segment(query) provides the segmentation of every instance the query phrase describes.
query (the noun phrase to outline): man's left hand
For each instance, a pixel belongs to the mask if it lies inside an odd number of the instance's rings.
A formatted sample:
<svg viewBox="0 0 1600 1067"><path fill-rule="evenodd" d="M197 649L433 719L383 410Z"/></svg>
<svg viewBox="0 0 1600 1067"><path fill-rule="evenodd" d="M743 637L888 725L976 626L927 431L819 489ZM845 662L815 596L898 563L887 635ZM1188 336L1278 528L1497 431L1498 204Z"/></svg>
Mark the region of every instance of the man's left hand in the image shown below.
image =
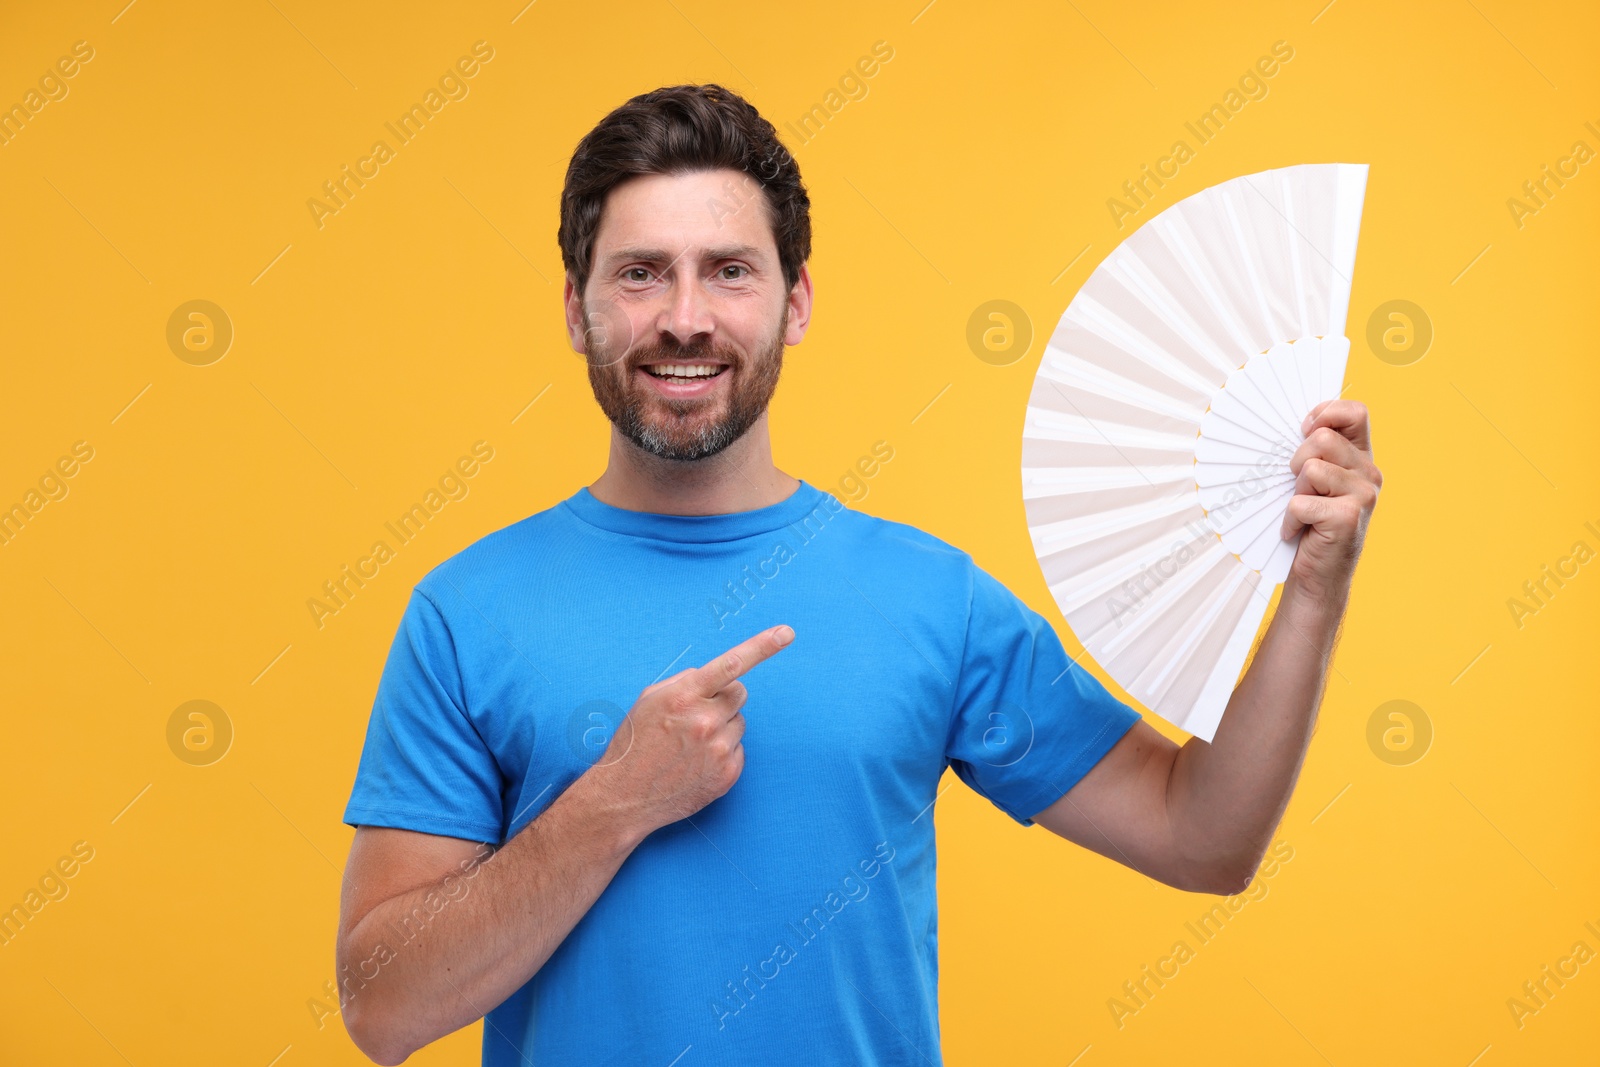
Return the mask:
<svg viewBox="0 0 1600 1067"><path fill-rule="evenodd" d="M1383 479L1373 461L1367 406L1352 400L1336 399L1316 405L1301 425L1306 438L1290 459L1290 469L1298 476L1280 532L1285 539L1305 530L1289 576L1313 596L1329 601L1346 595Z"/></svg>

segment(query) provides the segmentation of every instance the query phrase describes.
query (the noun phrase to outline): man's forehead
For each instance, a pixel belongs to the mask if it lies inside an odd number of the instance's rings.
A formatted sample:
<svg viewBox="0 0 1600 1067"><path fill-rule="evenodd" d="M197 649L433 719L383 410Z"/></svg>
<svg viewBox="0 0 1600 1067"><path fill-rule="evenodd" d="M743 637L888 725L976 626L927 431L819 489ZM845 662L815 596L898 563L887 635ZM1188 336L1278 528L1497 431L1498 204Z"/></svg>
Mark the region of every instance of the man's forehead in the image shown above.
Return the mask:
<svg viewBox="0 0 1600 1067"><path fill-rule="evenodd" d="M776 251L759 184L742 172L725 169L672 175L645 175L620 184L607 198L596 240L597 258L608 263L622 259L710 261L715 259L768 257Z"/></svg>

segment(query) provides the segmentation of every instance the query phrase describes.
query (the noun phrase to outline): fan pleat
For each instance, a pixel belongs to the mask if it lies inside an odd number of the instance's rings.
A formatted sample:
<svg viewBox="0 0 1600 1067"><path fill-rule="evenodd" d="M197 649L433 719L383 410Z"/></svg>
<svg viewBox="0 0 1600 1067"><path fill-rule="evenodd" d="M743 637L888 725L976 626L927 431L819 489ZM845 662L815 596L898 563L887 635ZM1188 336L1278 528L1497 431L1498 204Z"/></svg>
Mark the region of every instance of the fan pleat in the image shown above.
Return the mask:
<svg viewBox="0 0 1600 1067"><path fill-rule="evenodd" d="M1282 525L1284 509L1291 494L1284 491L1274 497L1265 494L1255 499L1260 502L1249 514L1243 515L1235 526L1230 529L1234 542L1243 544L1243 548L1237 553L1242 562L1253 570L1260 571L1267 562Z"/></svg>
<svg viewBox="0 0 1600 1067"><path fill-rule="evenodd" d="M1347 337L1324 337L1320 346L1319 361L1321 376L1321 385L1319 391L1321 397L1328 399L1336 397L1342 392L1344 375L1350 343Z"/></svg>
<svg viewBox="0 0 1600 1067"><path fill-rule="evenodd" d="M1075 414L1097 422L1112 422L1143 427L1169 433L1185 433L1193 437L1199 428L1190 411L1184 410L1168 415L1067 382L1056 381L1042 374L1036 379L1028 403L1031 408Z"/></svg>
<svg viewBox="0 0 1600 1067"><path fill-rule="evenodd" d="M1225 296L1226 286L1203 261L1203 253L1194 239L1191 228L1181 215L1167 219L1164 213L1150 224L1171 251L1184 279L1188 284L1177 292L1190 319L1196 322L1211 340L1215 348L1230 367L1238 367L1251 353L1261 350L1249 335L1244 317L1234 310L1232 302Z"/></svg>
<svg viewBox="0 0 1600 1067"><path fill-rule="evenodd" d="M1301 439L1298 433L1292 436L1268 422L1254 411L1238 393L1225 389L1214 397L1207 417L1212 415L1235 426L1246 428L1268 442L1269 450L1282 450L1286 460ZM1202 433L1210 433L1202 417Z"/></svg>
<svg viewBox="0 0 1600 1067"><path fill-rule="evenodd" d="M1252 375L1237 374L1230 379L1224 393L1237 399L1242 407L1275 432L1289 440L1298 440L1302 437L1296 424L1299 420L1290 418L1278 407L1274 406L1273 398L1266 393Z"/></svg>
<svg viewBox="0 0 1600 1067"><path fill-rule="evenodd" d="M1193 406L1205 400L1205 394L1193 393L1177 397L1154 386L1155 379L1134 377L1058 350L1053 343L1047 349L1046 361L1041 366L1041 379L1071 408L1071 394L1064 388L1065 384L1137 407L1142 407L1170 418L1197 420Z"/></svg>
<svg viewBox="0 0 1600 1067"><path fill-rule="evenodd" d="M1292 346L1287 358L1268 362L1292 405L1292 410L1300 412L1303 417L1318 400L1302 373L1302 366L1310 362L1300 353L1309 353L1320 349L1320 340L1315 338L1305 338L1305 344Z"/></svg>
<svg viewBox="0 0 1600 1067"><path fill-rule="evenodd" d="M1204 304L1193 295L1189 284L1170 287L1144 262L1136 247L1130 247L1125 255L1114 253L1107 261L1107 289L1114 293L1118 285L1137 294L1141 299L1140 325L1159 335L1162 331L1171 335L1167 338L1156 337L1168 351L1188 356L1197 368L1210 368L1204 375L1207 381L1218 380L1239 363L1243 353L1236 353L1231 345L1218 342L1218 335L1192 316L1189 307L1200 306L1208 322L1211 316ZM1162 254L1154 238L1142 239L1137 233L1132 240L1148 246L1158 255Z"/></svg>
<svg viewBox="0 0 1600 1067"><path fill-rule="evenodd" d="M1198 494L1202 506L1209 513L1232 510L1259 496L1291 495L1295 478L1291 472L1286 471L1253 478L1241 478L1234 481L1200 487Z"/></svg>
<svg viewBox="0 0 1600 1067"><path fill-rule="evenodd" d="M1202 393L1207 393L1237 362L1195 338L1197 334L1183 331L1184 318L1179 305L1154 274L1134 254L1108 263L1105 283L1091 297L1107 315L1114 316L1123 329L1135 332L1141 340L1192 371Z"/></svg>
<svg viewBox="0 0 1600 1067"><path fill-rule="evenodd" d="M1239 207L1235 198L1222 196L1221 200L1228 222L1227 235L1232 241L1233 253L1237 262L1243 264L1245 276L1250 284L1250 293L1253 298L1253 308L1257 317L1252 324L1252 338L1269 338L1277 336L1271 304L1267 296L1268 287L1264 282L1261 269L1251 252L1249 240L1239 214Z"/></svg>
<svg viewBox="0 0 1600 1067"><path fill-rule="evenodd" d="M1099 468L1073 467L1050 468L1044 467L1027 469L1023 475L1023 493L1025 500L1085 493L1103 490L1141 490L1147 487L1159 487L1170 483L1181 485L1193 479L1193 463L1186 462L1165 467L1148 467L1140 471L1126 465Z"/></svg>
<svg viewBox="0 0 1600 1067"><path fill-rule="evenodd" d="M1193 463L1193 449L1189 448L1181 453L1169 451L1164 452L1141 449L1122 449L1104 442L1085 444L1039 440L1028 438L1023 442L1023 462L1030 467L1046 467L1069 468L1080 464L1091 467L1098 467L1121 464L1131 469L1148 483L1157 480L1144 472L1159 470L1178 463Z"/></svg>
<svg viewBox="0 0 1600 1067"><path fill-rule="evenodd" d="M1191 713L1194 733L1208 739L1213 737L1269 605L1270 597L1257 586L1261 576L1245 568L1238 568L1243 580L1230 597L1223 617L1233 619L1233 629L1210 634L1202 650L1198 649L1192 660L1196 665L1209 663L1214 664L1193 705Z"/></svg>
<svg viewBox="0 0 1600 1067"><path fill-rule="evenodd" d="M1152 669L1138 680L1156 706L1180 698L1186 711L1191 708L1207 675L1192 668L1191 662L1205 638L1219 628L1225 632L1231 629L1233 621L1224 618L1232 590L1243 582L1245 573L1219 545L1214 549L1214 557L1208 562L1203 599L1197 611L1177 617L1172 640L1153 657Z"/></svg>
<svg viewBox="0 0 1600 1067"><path fill-rule="evenodd" d="M1114 590L1145 568L1157 563L1161 556L1175 551L1182 545L1204 537L1216 537L1204 525L1204 516L1197 507L1191 506L1116 533L1143 536L1136 545L1130 536L1105 536L1085 541L1067 542L1063 540L1048 542L1038 533L1034 533L1034 544L1047 584L1051 585L1059 606L1075 610ZM1161 545L1159 553L1150 551L1150 544ZM1079 639L1087 642L1089 635L1079 633Z"/></svg>
<svg viewBox="0 0 1600 1067"><path fill-rule="evenodd" d="M1227 443L1251 448L1258 452L1269 452L1283 442L1281 435L1272 434L1271 429L1225 417L1214 407L1201 418L1201 436Z"/></svg>
<svg viewBox="0 0 1600 1067"><path fill-rule="evenodd" d="M1204 674L1183 668L1217 626L1232 628L1223 617L1232 589L1242 581L1242 572L1230 555L1218 546L1205 560L1192 563L1198 576L1184 599L1167 612L1163 640L1142 650L1148 655L1149 663L1133 680L1133 685L1142 697L1160 705L1173 699L1177 692L1191 704L1203 684Z"/></svg>
<svg viewBox="0 0 1600 1067"><path fill-rule="evenodd" d="M1076 490L1024 498L1024 507L1029 527L1081 521L1131 503L1144 505L1159 500L1188 500L1188 492L1182 482L1173 481L1149 485Z"/></svg>
<svg viewBox="0 0 1600 1067"><path fill-rule="evenodd" d="M1169 381L1185 386L1195 395L1206 396L1216 387L1210 375L1200 373L1185 361L1160 348L1138 328L1091 298L1075 302L1072 324L1114 345L1124 357L1133 357L1150 372L1138 374L1139 380L1164 382ZM1070 332L1060 347L1068 348L1071 338Z"/></svg>
<svg viewBox="0 0 1600 1067"><path fill-rule="evenodd" d="M1143 646L1152 667L1156 667L1153 653L1171 640L1174 631L1182 627L1183 620L1201 609L1203 600L1195 591L1203 575L1213 567L1223 565L1215 539L1197 539L1198 547L1190 557L1176 551L1165 557L1165 566L1150 567L1117 591L1124 595L1114 620L1115 632L1106 635L1102 643L1104 653L1113 659L1137 645Z"/></svg>
<svg viewBox="0 0 1600 1067"><path fill-rule="evenodd" d="M1096 422L1079 415L1032 409L1027 418L1028 429L1038 438L1044 440L1090 443L1104 442L1120 447L1130 447L1179 453L1192 446L1194 434L1163 433L1116 423Z"/></svg>
<svg viewBox="0 0 1600 1067"><path fill-rule="evenodd" d="M1324 336L1341 335L1348 313L1348 306L1366 182L1366 168L1344 167L1338 171L1332 259L1332 268L1338 283L1330 286L1326 316L1327 329L1320 332Z"/></svg>
<svg viewBox="0 0 1600 1067"><path fill-rule="evenodd" d="M1292 426L1304 417L1296 401L1289 395L1277 371L1277 367L1284 359L1278 346L1274 346L1261 362L1266 372L1259 373L1250 381L1269 402L1276 422L1282 427Z"/></svg>
<svg viewBox="0 0 1600 1067"><path fill-rule="evenodd" d="M1188 494L1173 494L1145 502L1121 507L1084 518L1061 522L1046 523L1034 529L1036 547L1042 551L1055 552L1099 543L1127 531L1142 530L1149 523L1192 512L1197 517L1201 515L1194 498Z"/></svg>
<svg viewBox="0 0 1600 1067"><path fill-rule="evenodd" d="M1202 632L1181 669L1198 676L1182 687L1182 691L1194 693L1193 701L1198 702L1209 674L1204 670L1225 648L1239 617L1248 610L1246 580L1235 585L1231 584L1222 588L1225 596L1216 622L1210 630ZM1120 657L1109 657L1108 669L1135 672L1142 669L1141 659L1148 661L1154 659L1161 646L1130 648ZM1168 686L1157 688L1146 681L1144 691L1135 694L1142 700L1159 700L1164 688L1169 695L1177 687L1174 680L1169 680ZM1184 709L1192 715L1194 709L1192 704ZM1236 565L1232 571L1237 574L1240 570Z"/></svg>
<svg viewBox="0 0 1600 1067"><path fill-rule="evenodd" d="M1248 545L1263 524L1272 520L1270 509L1275 502L1281 505L1286 502L1291 486L1287 485L1245 496L1225 507L1208 510L1207 521L1218 533L1225 545ZM1277 518L1281 521L1281 511Z"/></svg>
<svg viewBox="0 0 1600 1067"><path fill-rule="evenodd" d="M1194 476L1203 498L1204 490L1235 485L1247 485L1281 476L1284 480L1293 481L1293 476L1286 467L1281 470L1277 467L1267 468L1259 464L1219 464L1195 465Z"/></svg>

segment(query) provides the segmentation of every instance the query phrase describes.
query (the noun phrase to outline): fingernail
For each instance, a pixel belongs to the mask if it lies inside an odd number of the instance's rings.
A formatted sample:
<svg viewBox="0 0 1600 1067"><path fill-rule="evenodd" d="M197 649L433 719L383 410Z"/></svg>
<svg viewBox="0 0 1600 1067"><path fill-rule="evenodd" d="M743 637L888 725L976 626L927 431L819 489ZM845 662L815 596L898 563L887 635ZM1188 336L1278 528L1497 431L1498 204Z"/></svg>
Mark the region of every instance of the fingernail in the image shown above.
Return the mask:
<svg viewBox="0 0 1600 1067"><path fill-rule="evenodd" d="M794 636L794 632L790 626L782 625L775 630L774 635L777 641L780 646L785 646L791 642Z"/></svg>

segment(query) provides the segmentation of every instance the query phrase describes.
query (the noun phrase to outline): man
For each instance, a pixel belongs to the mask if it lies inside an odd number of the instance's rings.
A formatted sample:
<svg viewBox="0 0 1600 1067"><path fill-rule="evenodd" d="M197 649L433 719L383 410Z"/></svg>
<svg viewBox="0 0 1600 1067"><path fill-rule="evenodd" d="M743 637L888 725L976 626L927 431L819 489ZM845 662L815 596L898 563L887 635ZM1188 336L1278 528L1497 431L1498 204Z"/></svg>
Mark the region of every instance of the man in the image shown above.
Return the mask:
<svg viewBox="0 0 1600 1067"><path fill-rule="evenodd" d="M567 326L613 429L607 470L564 502L487 536L433 570L415 587L381 680L345 822L358 827L348 865L337 946L343 1017L352 1039L386 1065L482 1016L484 1064L939 1064L933 805L946 766L1007 813L1185 890L1222 894L1245 889L1283 813L1303 758L1380 475L1372 463L1365 408L1342 399L1317 408L1291 464L1299 478L1282 533L1306 532L1276 615L1212 742L1171 743L1069 660L1051 627L958 549L911 527L862 514L773 466L766 413L786 346L801 342L811 314L809 197L770 125L737 95L713 85L660 88L613 111L577 146L560 211Z"/></svg>

